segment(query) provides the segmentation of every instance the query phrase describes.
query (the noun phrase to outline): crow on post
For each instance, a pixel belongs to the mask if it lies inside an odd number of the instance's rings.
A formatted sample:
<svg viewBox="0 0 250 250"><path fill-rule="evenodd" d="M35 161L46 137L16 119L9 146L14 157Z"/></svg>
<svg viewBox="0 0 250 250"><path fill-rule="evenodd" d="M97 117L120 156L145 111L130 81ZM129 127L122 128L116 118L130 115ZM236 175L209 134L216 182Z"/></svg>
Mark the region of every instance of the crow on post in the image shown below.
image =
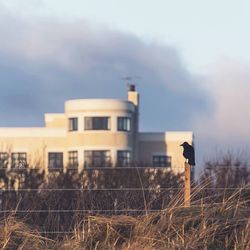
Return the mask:
<svg viewBox="0 0 250 250"><path fill-rule="evenodd" d="M184 158L188 160L188 164L192 166L195 166L195 154L193 146L188 143L189 142L185 142L179 146L183 146L183 154Z"/></svg>

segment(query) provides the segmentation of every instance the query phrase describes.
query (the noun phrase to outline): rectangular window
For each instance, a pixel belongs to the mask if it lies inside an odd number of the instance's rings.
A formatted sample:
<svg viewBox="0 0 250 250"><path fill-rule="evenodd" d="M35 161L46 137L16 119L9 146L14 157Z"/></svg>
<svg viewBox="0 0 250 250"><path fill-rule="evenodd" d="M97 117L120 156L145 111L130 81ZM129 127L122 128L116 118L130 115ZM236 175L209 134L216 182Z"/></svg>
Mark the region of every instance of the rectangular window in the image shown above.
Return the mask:
<svg viewBox="0 0 250 250"><path fill-rule="evenodd" d="M131 129L131 118L127 117L118 117L117 122L117 130L120 131L130 131Z"/></svg>
<svg viewBox="0 0 250 250"><path fill-rule="evenodd" d="M85 130L110 130L110 117L86 117L85 116L84 121Z"/></svg>
<svg viewBox="0 0 250 250"><path fill-rule="evenodd" d="M171 167L171 158L170 156L162 155L157 155L153 156L153 166L156 167Z"/></svg>
<svg viewBox="0 0 250 250"><path fill-rule="evenodd" d="M7 168L8 166L9 154L5 152L1 152L0 155L0 169Z"/></svg>
<svg viewBox="0 0 250 250"><path fill-rule="evenodd" d="M84 157L85 167L107 167L111 166L111 157L110 150L98 150L90 151L92 150L87 150L85 151L84 152Z"/></svg>
<svg viewBox="0 0 250 250"><path fill-rule="evenodd" d="M11 168L20 168L20 169L28 167L27 166L27 154L23 152L18 152L16 153L11 153Z"/></svg>
<svg viewBox="0 0 250 250"><path fill-rule="evenodd" d="M69 131L77 131L78 129L78 118L74 117L75 118L69 118Z"/></svg>
<svg viewBox="0 0 250 250"><path fill-rule="evenodd" d="M131 152L129 151L117 151L117 166L120 167L129 167L131 164Z"/></svg>
<svg viewBox="0 0 250 250"><path fill-rule="evenodd" d="M49 170L56 170L54 171L59 170L63 170L63 153L61 152L54 152L52 153L48 153L48 159L49 167L48 165Z"/></svg>
<svg viewBox="0 0 250 250"><path fill-rule="evenodd" d="M69 151L68 154L68 169L73 170L77 170L78 168L78 151Z"/></svg>

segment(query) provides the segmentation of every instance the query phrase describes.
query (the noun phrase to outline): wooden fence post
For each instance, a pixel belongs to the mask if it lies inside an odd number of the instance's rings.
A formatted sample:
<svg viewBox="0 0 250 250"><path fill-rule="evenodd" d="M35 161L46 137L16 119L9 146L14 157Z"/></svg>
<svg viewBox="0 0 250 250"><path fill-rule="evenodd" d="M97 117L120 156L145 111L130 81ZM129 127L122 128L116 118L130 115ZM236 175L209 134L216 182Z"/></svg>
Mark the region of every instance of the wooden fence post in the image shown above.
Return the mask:
<svg viewBox="0 0 250 250"><path fill-rule="evenodd" d="M190 207L190 203L191 187L191 167L186 161L185 163L185 184L184 189L185 187L184 194L184 206L186 207Z"/></svg>

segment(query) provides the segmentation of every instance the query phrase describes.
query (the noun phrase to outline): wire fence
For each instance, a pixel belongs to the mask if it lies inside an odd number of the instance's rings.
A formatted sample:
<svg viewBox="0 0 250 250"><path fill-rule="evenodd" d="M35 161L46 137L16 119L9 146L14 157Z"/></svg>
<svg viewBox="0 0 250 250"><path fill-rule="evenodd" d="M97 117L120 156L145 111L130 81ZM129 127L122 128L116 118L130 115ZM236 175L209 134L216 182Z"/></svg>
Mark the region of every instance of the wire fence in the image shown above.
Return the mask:
<svg viewBox="0 0 250 250"><path fill-rule="evenodd" d="M167 218L170 212L180 220L179 215L183 217L187 222L186 217L191 216L194 223L203 223L203 212L209 207L209 218L205 217L206 221L217 224L233 224L237 225L250 223L250 206L242 207L239 201L241 196L245 195L244 201L250 200L250 186L233 186L233 183L227 183L228 186L213 186L208 182L203 185L195 186L191 184L191 208L184 208L184 183L174 179L176 182L172 183L170 178L158 183L159 179L152 183L147 181L151 176L155 175L155 171L164 172L169 172L174 169L181 173L184 172L185 166L173 169L158 167L142 167L90 168L84 169L79 175L83 173L90 173L94 170L111 173L105 175L104 181L100 181L95 185L95 179L89 179L88 185L82 182L76 182L64 183L60 177L58 182L53 183L53 179L46 183L42 182L38 185L29 182L33 177L26 182L22 182L16 187L10 185L0 189L0 218L2 223L2 219L10 218L17 222L22 221L27 222L32 226L29 235L38 235L52 239L68 236L81 236L85 234L88 229L88 222L97 218L101 220L104 218L110 221L117 219L119 223L129 224L129 216L133 217L131 224L133 224L133 220L140 221L148 217L150 223L154 223L152 219L160 217ZM223 217L216 212L212 211L214 207L220 208L221 202L227 196L235 197L235 202L239 203L239 208L234 209L235 218L229 213ZM10 177L14 179L19 176L26 175L27 172L35 170L34 173L45 170L40 168L33 168L31 169L10 169ZM120 182L125 184L123 185L112 184L113 179L121 175L118 173L122 173L122 178L128 179L132 177L137 177L131 182ZM231 171L237 170L239 166L232 166L230 167L221 165L220 170L225 169ZM142 179L144 171L150 173L144 176L144 182ZM133 170L128 176L127 170ZM12 234L12 237L20 237L16 234ZM183 180L183 175L179 178ZM105 178L109 178L106 183ZM93 226L92 230L96 230Z"/></svg>
<svg viewBox="0 0 250 250"><path fill-rule="evenodd" d="M55 237L76 236L86 233L85 229L83 224L77 224L79 221L88 223L88 218L95 218L95 216L104 216L111 219L115 216L131 216L135 217L157 214L163 215L168 213L168 207L157 209L151 208L150 205L145 202L145 192L158 192L160 191L163 196L168 195L169 192L179 193L180 194L184 192L184 187L162 187L155 188L141 187L139 188L24 188L16 190L8 190L0 189L0 218L6 218L9 216L14 216L19 219L22 218L39 223L38 229L29 231L29 235L39 235L51 238ZM29 198L33 199L33 193L42 192L46 194L51 193L53 198L56 193L62 194L69 193L69 196L56 196L57 202L61 202L65 200L65 197L71 197L73 193L90 193L90 195L96 193L115 193L113 198L116 198L117 191L122 198L126 192L133 193L139 193L142 198L140 200L142 208L130 208L126 209L119 207L119 203L111 209L101 209L78 207L77 208L71 207L66 209L63 205L58 208L45 208L37 209L41 206L33 207L28 204ZM217 187L213 188L207 187L192 187L192 193L200 193L204 191L212 191L214 196L218 195L213 191L221 191L238 192L245 191L249 193L250 187ZM229 224L246 224L250 222L249 213L250 215L250 208L246 209L241 209L241 216L236 218L230 218L230 222L226 222ZM18 194L20 199L17 199L17 204L16 209L6 209L2 201L2 197L6 195L6 197ZM223 218L218 217L216 214L211 214L212 218L206 218L206 221L213 223L224 223L228 220L227 217ZM22 208L22 199L27 197L27 207ZM196 216L202 220L202 216L199 210ZM200 207L193 205L191 210L195 211L195 208L201 209ZM179 205L170 210L172 211L179 210ZM28 194L32 195L26 197L24 197ZM14 233L12 237L17 237ZM213 204L218 206L221 204ZM103 197L101 194L99 198ZM80 198L82 196L76 196Z"/></svg>
<svg viewBox="0 0 250 250"><path fill-rule="evenodd" d="M159 166L140 166L134 165L136 166L124 166L120 167L120 166L99 167L83 167L80 171L102 170L113 170L130 169L147 170L151 170L155 169L171 171L178 170L183 170L184 172L184 166L180 167L176 166L174 167L168 166L170 167L163 166L165 167ZM37 167L24 166L22 167L0 167L0 171L28 171L34 170L39 171L47 170L48 171L61 171L65 170L72 171L79 171L78 167L73 168L67 167L66 168L62 167L51 167L47 168ZM231 170L244 167L245 168L250 169L250 165L246 164L243 165L233 164L229 166L228 164L217 164L213 166L210 168L215 167L218 169L226 169ZM197 167L198 166L194 167L197 168ZM209 167L206 168L209 169Z"/></svg>
<svg viewBox="0 0 250 250"><path fill-rule="evenodd" d="M19 188L15 190L16 189L1 189L0 187L0 194L4 192L21 192L40 191L81 191L79 192L86 191L150 191L169 190L183 190L184 188L185 187L181 187L175 188L176 187L170 188L153 187L151 188L35 188L25 189ZM192 188L191 186L191 190L250 190L250 187L214 187L210 188L202 187L196 187Z"/></svg>
<svg viewBox="0 0 250 250"><path fill-rule="evenodd" d="M154 209L153 206L146 204L152 202L148 197L152 196L156 200L164 200L165 196L169 196L168 200L171 200L174 194L184 193L184 185L177 187L162 187L157 185L157 183L151 187L130 187L108 187L73 188L17 188L19 189L11 188L0 188L0 214L11 213L58 213L87 213L91 214L100 213L147 213L164 211L164 209ZM71 199L73 195L80 199L88 198L92 201L94 199L98 203L97 210L95 205L90 205L91 208L86 208L85 205L77 209L65 209L65 207L61 209L29 209L25 207L25 210L17 207L21 207L23 199L26 202L31 199L33 194L35 195L40 193L44 193L56 195L59 193L63 195L67 194L67 198ZM185 167L176 167L173 169L169 168L146 166L140 167L99 167L82 169L83 171L98 170L105 171L110 170L114 171L127 170L132 170L140 172L140 170L152 171L157 170L165 171L174 170L178 170L180 169L184 171ZM213 196L215 197L219 194L215 193L221 191L224 192L235 192L244 190L244 192L250 190L250 187L209 187L209 185L206 187L191 187L191 193L201 194L204 192L214 192ZM118 209L121 204L113 204L112 209L108 209L110 204L103 206L103 209L99 209L99 199L104 199L106 203L115 203L117 198L118 197L120 201L124 198L132 198L141 202L141 205L136 204L134 208L124 209L124 205ZM219 169L224 169L231 170L238 169L238 165L229 166L227 165L218 165ZM10 171L21 170L29 171L36 170L44 170L40 168L23 168L19 169L10 169ZM6 209L5 203L11 203L11 199L16 201L12 203L16 205L16 209L10 208ZM98 193L97 198L90 197L97 195L94 193ZM250 165L244 165L244 167L250 168ZM82 196L84 194L88 194L87 198ZM138 174L140 182L140 174ZM143 206L143 209L138 208Z"/></svg>
<svg viewBox="0 0 250 250"><path fill-rule="evenodd" d="M18 205L15 209L5 209L4 200L8 202L8 198L10 201L13 197L17 201L17 205L21 203L22 199L33 199L33 193L37 194L44 193L48 194L53 192L53 194L58 193L65 195L69 192L69 197L73 195L74 191L78 193L76 197L80 199L85 197L80 194L88 194L88 199L91 199L91 195L95 195L98 191L98 198L103 198L107 197L111 199L108 200L114 203L118 197L121 202L122 198L128 197L125 194L129 192L129 196L139 192L140 196L134 196L142 202L145 202L145 196L151 193L158 195L157 198L161 199L168 195L173 196L173 194L180 194L184 193L184 187L155 187L145 188L141 187L139 188L21 188L16 190L14 189L9 190L0 188L0 214L11 213L61 213L86 213L90 214L101 213L140 213L161 212L166 209L153 209L147 208L147 205L143 204L144 208L142 209L135 208L123 209L119 209L119 204L114 205L111 209L97 209L93 208L85 209L87 208L75 209L32 209L28 208L24 209L18 209ZM191 194L197 194L202 195L203 192L210 191L234 192L248 192L249 197L250 199L250 187L246 186L244 187L195 187L191 188ZM213 193L214 199L220 193ZM62 197L59 196L54 196L58 199Z"/></svg>

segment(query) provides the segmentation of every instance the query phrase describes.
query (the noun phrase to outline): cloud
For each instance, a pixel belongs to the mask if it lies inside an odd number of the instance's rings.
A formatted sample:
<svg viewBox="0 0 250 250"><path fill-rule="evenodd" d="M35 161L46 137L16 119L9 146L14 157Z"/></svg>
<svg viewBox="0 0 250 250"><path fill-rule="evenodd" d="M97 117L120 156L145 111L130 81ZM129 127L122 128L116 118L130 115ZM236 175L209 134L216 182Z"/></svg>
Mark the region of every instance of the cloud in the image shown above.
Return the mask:
<svg viewBox="0 0 250 250"><path fill-rule="evenodd" d="M138 37L129 33L120 32L105 26L94 26L86 20L80 20L72 22L49 18L26 17L12 12L5 8L0 8L0 117L0 126L42 126L44 112L63 112L64 100L79 98L126 98L126 84L121 78L125 76L140 76L134 80L141 95L141 106L140 113L141 129L149 131L182 130L193 130L196 138L197 157L200 161L203 156L212 155L215 149L249 147L250 134L248 127L250 120L250 113L248 109L250 105L250 85L248 81L250 77L250 64L227 59L216 63L201 76L195 76L189 73L182 61L178 52L175 48L157 43L146 43Z"/></svg>
<svg viewBox="0 0 250 250"><path fill-rule="evenodd" d="M164 130L191 129L191 123L194 115L210 111L209 94L197 83L197 79L188 72L183 64L179 55L175 48L155 43L147 44L134 35L117 31L104 26L93 26L85 20L80 20L73 22L65 22L61 20L23 17L12 13L2 7L0 15L0 84L1 88L0 97L0 126L23 126L42 125L43 112L62 112L64 101L71 98L86 98L97 97L126 98L126 84L121 78L125 76L141 76L136 80L141 96L141 122L143 130Z"/></svg>
<svg viewBox="0 0 250 250"><path fill-rule="evenodd" d="M197 116L193 124L193 128L196 133L197 143L198 146L202 152L203 157L208 158L216 153L223 151L230 151L236 154L244 152L245 158L249 157L250 141L249 125L250 123L250 114L249 110L250 104L250 85L249 81L250 77L250 63L229 58L225 58L220 60L209 68L207 71L207 75L203 82L211 94L215 104L212 112Z"/></svg>
<svg viewBox="0 0 250 250"><path fill-rule="evenodd" d="M241 138L246 138L250 139L249 127L250 121L250 114L249 110L250 104L250 85L249 81L250 77L250 64L237 61L228 58L227 60L219 62L211 69L205 82L216 103L216 108L210 116L199 117L197 121L197 127L205 131L207 135L214 137L220 136L220 138L229 139L231 140L236 137ZM202 122L203 126L200 126Z"/></svg>

